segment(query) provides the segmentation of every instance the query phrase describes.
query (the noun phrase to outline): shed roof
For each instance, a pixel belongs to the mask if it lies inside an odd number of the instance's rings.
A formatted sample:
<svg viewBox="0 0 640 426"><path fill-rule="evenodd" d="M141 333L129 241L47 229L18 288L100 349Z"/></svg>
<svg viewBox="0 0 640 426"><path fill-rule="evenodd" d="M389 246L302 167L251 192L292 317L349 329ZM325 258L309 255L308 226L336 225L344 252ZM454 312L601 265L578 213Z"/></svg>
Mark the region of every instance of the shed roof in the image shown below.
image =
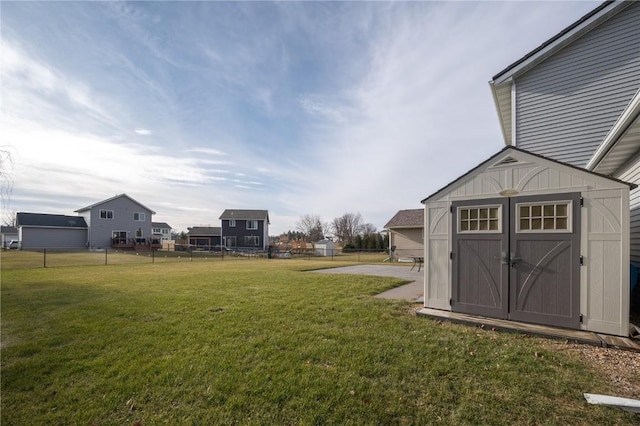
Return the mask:
<svg viewBox="0 0 640 426"><path fill-rule="evenodd" d="M399 210L385 226L384 224L384 228L420 228L424 227L424 209L408 209L404 210Z"/></svg>
<svg viewBox="0 0 640 426"><path fill-rule="evenodd" d="M188 236L221 236L221 227L192 227L188 229Z"/></svg>
<svg viewBox="0 0 640 426"><path fill-rule="evenodd" d="M219 218L221 220L266 220L267 223L271 223L269 221L268 210L253 210L231 209L226 209Z"/></svg>
<svg viewBox="0 0 640 426"><path fill-rule="evenodd" d="M116 199L119 198L124 197L137 204L147 210L151 212L151 214L155 214L156 212L147 207L136 200L127 195L128 194L122 193L124 194L118 194L113 197L106 199L85 207L74 211L76 212L80 212L93 209L93 208Z"/></svg>
<svg viewBox="0 0 640 426"><path fill-rule="evenodd" d="M519 148L512 146L507 146L484 161L445 186L427 197L421 201L423 204L429 200L446 191L458 183L464 180L468 176L488 165L498 157L507 152L520 152L551 162L558 164L558 165L580 171L580 172L616 182L629 186L631 189L635 189L637 185L595 172L550 158Z"/></svg>
<svg viewBox="0 0 640 426"><path fill-rule="evenodd" d="M49 214L29 213L19 212L17 215L17 223L18 227L26 226L29 227L53 227L76 228L82 228L86 229L87 225L84 218L80 216L73 216Z"/></svg>

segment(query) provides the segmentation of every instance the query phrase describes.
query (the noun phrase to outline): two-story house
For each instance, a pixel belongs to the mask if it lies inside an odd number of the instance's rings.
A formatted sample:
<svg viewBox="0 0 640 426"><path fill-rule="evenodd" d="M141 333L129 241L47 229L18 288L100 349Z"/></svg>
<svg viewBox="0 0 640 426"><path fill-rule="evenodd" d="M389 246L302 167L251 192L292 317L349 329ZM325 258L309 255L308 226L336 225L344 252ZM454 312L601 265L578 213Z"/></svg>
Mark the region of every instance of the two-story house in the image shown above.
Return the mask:
<svg viewBox="0 0 640 426"><path fill-rule="evenodd" d="M161 245L163 241L167 241L171 240L171 231L172 229L170 225L164 222L152 222L152 233L154 240L159 241Z"/></svg>
<svg viewBox="0 0 640 426"><path fill-rule="evenodd" d="M140 248L149 246L152 235L152 215L156 213L124 193L74 211L86 221L88 228L88 244L90 248L120 247L125 248Z"/></svg>
<svg viewBox="0 0 640 426"><path fill-rule="evenodd" d="M221 221L221 236L223 245L229 250L250 251L260 251L267 250L269 245L268 229L269 223L269 216L267 210L250 210L226 209L219 218Z"/></svg>

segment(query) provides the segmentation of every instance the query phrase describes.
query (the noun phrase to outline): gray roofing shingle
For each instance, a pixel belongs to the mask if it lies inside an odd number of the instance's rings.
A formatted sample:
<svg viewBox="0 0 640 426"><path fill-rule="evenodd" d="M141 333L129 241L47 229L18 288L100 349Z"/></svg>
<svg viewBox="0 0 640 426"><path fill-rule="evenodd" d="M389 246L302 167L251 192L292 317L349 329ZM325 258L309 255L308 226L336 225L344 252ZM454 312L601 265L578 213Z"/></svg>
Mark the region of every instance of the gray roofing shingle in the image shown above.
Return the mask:
<svg viewBox="0 0 640 426"><path fill-rule="evenodd" d="M385 228L414 227L417 228L422 228L424 225L424 209L409 209L407 210L401 210L397 212L394 216L384 227Z"/></svg>
<svg viewBox="0 0 640 426"><path fill-rule="evenodd" d="M221 227L192 227L188 229L188 236L221 236Z"/></svg>
<svg viewBox="0 0 640 426"><path fill-rule="evenodd" d="M152 222L152 227L157 228L167 228L172 229L171 226L164 222Z"/></svg>
<svg viewBox="0 0 640 426"><path fill-rule="evenodd" d="M17 213L17 226L57 227L78 228L88 228L84 218L80 216L71 216L50 214L28 213L19 212L21 213Z"/></svg>
<svg viewBox="0 0 640 426"><path fill-rule="evenodd" d="M230 209L226 209L219 218L221 220L265 220L269 223L268 210L252 210Z"/></svg>

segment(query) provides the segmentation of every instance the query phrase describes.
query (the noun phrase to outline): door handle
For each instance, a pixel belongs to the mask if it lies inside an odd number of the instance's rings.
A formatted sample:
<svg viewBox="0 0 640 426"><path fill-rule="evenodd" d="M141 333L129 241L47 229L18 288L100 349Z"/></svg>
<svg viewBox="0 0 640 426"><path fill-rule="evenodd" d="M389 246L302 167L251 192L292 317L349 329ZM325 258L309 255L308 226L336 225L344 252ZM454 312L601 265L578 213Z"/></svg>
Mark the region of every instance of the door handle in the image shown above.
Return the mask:
<svg viewBox="0 0 640 426"><path fill-rule="evenodd" d="M501 256L494 256L493 258L497 260L501 260L501 264L504 265L509 265L510 263L509 258L508 260L507 253L505 252L501 252Z"/></svg>
<svg viewBox="0 0 640 426"><path fill-rule="evenodd" d="M510 267L514 267L516 265L517 261L522 260L518 257L515 257L514 253L511 253L510 256L509 263Z"/></svg>

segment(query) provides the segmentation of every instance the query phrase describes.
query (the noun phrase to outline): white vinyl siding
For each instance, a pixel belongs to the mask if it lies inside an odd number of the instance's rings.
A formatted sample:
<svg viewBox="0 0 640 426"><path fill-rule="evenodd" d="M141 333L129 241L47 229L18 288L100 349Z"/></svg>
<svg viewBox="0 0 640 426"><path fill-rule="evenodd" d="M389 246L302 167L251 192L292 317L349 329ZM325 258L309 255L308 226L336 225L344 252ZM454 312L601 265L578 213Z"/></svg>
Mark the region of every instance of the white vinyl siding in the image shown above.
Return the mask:
<svg viewBox="0 0 640 426"><path fill-rule="evenodd" d="M576 41L571 45L516 79L516 139L518 147L581 167L584 167L640 86L640 3L632 5Z"/></svg>

